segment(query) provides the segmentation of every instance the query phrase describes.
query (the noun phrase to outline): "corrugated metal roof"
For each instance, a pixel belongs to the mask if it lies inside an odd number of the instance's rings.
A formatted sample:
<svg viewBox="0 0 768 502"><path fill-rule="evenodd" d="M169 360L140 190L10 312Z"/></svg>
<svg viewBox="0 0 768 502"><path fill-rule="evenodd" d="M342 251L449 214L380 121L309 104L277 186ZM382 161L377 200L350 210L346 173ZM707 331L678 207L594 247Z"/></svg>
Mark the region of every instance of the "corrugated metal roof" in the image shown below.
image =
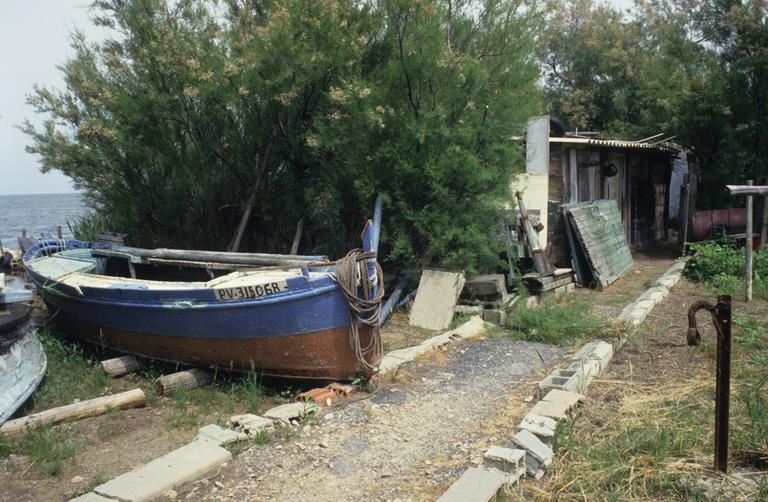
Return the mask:
<svg viewBox="0 0 768 502"><path fill-rule="evenodd" d="M646 143L641 142L624 140L602 139L579 137L572 137L566 136L564 137L550 137L549 140L552 143L557 143L576 144L608 148L625 149L648 150L663 153L678 153L677 149L666 145Z"/></svg>

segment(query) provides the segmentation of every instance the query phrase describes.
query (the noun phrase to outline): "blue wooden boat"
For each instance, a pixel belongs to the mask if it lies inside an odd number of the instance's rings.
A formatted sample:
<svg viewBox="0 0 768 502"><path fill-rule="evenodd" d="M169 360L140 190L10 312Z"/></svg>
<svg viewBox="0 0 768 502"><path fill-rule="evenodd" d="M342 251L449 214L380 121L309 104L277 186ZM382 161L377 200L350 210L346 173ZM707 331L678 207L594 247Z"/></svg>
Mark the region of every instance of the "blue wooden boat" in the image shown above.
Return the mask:
<svg viewBox="0 0 768 502"><path fill-rule="evenodd" d="M46 372L47 362L45 353L30 320L32 294L18 285L5 284L0 273L0 425L14 414L31 395L41 382Z"/></svg>
<svg viewBox="0 0 768 502"><path fill-rule="evenodd" d="M239 371L256 371L266 375L331 380L349 380L372 370L381 356L376 321L376 307L383 293L375 257L378 240L378 220L366 224L363 234L363 254L354 263L373 286L352 291L353 297L341 287L339 277L341 262L328 262L325 257L173 250L149 250L71 240L47 240L36 243L23 257L28 276L37 286L54 322L67 334L86 341L141 356L203 367L214 367ZM350 309L351 304L364 309Z"/></svg>

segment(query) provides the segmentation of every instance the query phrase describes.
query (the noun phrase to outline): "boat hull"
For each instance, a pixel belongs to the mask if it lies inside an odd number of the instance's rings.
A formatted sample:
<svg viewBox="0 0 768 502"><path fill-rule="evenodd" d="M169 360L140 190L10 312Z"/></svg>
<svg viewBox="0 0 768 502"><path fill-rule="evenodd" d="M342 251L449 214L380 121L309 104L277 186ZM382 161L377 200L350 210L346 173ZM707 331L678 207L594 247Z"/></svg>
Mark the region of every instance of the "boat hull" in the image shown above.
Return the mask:
<svg viewBox="0 0 768 502"><path fill-rule="evenodd" d="M254 371L268 376L330 380L349 380L361 375L359 363L350 347L348 325L306 333L268 337L234 338L229 339L180 336L164 336L155 334L121 330L76 319L57 309L50 309L58 312L54 317L55 324L68 335L93 344L144 357L204 367L211 367L236 371ZM360 327L363 343L367 343L370 335L368 328Z"/></svg>
<svg viewBox="0 0 768 502"><path fill-rule="evenodd" d="M47 361L44 350L30 321L30 305L18 303L0 308L0 425L14 414L32 394L44 377L47 366Z"/></svg>

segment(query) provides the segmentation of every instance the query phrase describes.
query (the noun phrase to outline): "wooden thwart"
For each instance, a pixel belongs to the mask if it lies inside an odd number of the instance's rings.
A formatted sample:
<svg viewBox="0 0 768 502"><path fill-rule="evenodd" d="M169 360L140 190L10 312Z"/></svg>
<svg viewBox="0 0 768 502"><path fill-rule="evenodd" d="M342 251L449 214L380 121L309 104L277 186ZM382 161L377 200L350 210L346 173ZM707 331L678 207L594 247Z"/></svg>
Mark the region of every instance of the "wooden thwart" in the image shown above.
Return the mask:
<svg viewBox="0 0 768 502"><path fill-rule="evenodd" d="M145 394L140 388L121 393L97 398L43 411L17 419L5 422L0 428L0 435L20 433L29 428L44 424L51 425L67 421L73 421L104 414L114 409L127 409L145 406Z"/></svg>

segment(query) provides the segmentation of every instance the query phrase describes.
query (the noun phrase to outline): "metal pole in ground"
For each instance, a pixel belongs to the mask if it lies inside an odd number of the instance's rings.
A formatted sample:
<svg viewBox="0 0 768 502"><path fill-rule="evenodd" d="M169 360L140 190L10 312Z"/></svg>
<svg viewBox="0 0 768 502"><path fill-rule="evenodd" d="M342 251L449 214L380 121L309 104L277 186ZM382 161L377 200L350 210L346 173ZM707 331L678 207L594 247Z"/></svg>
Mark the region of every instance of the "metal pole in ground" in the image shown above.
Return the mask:
<svg viewBox="0 0 768 502"><path fill-rule="evenodd" d="M714 312L718 335L717 344L716 407L715 430L715 462L714 467L716 471L727 473L728 455L728 440L730 380L731 346L731 326L732 312L730 295L720 295Z"/></svg>
<svg viewBox="0 0 768 502"><path fill-rule="evenodd" d="M746 254L745 277L745 291L746 301L748 302L752 300L752 264L753 266L752 255L753 229L753 195L747 195L746 200ZM747 186L753 186L753 180L747 180Z"/></svg>

